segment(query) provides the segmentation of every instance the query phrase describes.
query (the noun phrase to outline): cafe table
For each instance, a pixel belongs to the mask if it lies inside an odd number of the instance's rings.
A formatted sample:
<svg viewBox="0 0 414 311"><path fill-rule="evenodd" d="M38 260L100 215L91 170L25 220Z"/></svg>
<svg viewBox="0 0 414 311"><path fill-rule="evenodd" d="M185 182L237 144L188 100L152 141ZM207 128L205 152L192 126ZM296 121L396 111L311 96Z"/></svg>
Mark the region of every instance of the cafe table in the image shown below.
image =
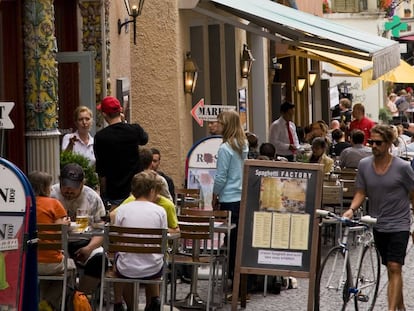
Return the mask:
<svg viewBox="0 0 414 311"><path fill-rule="evenodd" d="M176 306L184 308L188 308L205 309L206 303L202 300L197 291L198 281L198 268L195 264L192 268L191 282L190 289L190 293L182 300L177 301ZM230 234L231 230L235 228L237 224L218 222L214 222L214 232L219 233L224 233L228 234L227 243L231 242L230 241ZM191 255L195 261L200 257L200 240L194 240L191 249ZM173 294L174 293L173 297L175 298L175 288L176 284L175 278L175 274L171 274L174 276L171 285ZM225 257L226 272L228 269L228 256L230 248L230 245L227 245L228 248L226 258ZM223 275L223 281L224 279L223 287L226 286L227 275ZM214 289L212 289L212 295L214 295ZM223 296L225 292L223 288ZM217 249L220 250L220 247Z"/></svg>

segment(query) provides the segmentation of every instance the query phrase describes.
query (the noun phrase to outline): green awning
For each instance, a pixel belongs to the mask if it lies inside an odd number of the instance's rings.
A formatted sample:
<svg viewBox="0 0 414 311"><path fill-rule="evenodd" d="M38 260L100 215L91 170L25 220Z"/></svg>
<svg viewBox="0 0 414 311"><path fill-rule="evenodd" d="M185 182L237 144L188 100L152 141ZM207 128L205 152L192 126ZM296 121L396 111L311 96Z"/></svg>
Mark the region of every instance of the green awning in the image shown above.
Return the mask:
<svg viewBox="0 0 414 311"><path fill-rule="evenodd" d="M208 1L201 1L193 10L255 33L275 41L307 49L312 49L373 62L373 80L399 65L400 59L399 43L385 38L361 31L357 29L336 23L328 19L323 18L285 6L269 0L212 0ZM245 20L240 22L239 18Z"/></svg>

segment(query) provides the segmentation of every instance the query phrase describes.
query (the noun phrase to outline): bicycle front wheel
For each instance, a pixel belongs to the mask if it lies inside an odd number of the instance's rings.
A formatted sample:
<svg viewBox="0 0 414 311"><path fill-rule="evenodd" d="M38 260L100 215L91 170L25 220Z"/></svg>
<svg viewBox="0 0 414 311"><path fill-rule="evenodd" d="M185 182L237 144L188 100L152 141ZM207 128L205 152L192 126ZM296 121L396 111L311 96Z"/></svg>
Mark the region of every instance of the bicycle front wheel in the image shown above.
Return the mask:
<svg viewBox="0 0 414 311"><path fill-rule="evenodd" d="M317 276L315 290L315 309L320 311L324 310L328 311L337 310L345 310L346 305L350 298L349 287L352 281L350 262L345 260L344 248L337 246L339 247L332 248L324 259Z"/></svg>
<svg viewBox="0 0 414 311"><path fill-rule="evenodd" d="M359 266L356 282L357 295L354 297L355 303L355 310L362 311L369 311L373 310L376 300L379 287L380 275L380 270L381 268L379 252L375 246L366 246L363 251L363 252Z"/></svg>

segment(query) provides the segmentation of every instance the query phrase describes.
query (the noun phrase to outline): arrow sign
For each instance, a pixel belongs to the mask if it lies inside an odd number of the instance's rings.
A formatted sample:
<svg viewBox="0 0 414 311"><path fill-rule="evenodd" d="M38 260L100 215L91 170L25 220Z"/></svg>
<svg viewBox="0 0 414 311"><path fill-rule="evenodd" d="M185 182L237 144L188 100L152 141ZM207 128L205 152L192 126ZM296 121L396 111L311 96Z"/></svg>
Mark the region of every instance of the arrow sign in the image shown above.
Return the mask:
<svg viewBox="0 0 414 311"><path fill-rule="evenodd" d="M230 110L236 110L236 106L213 105L204 105L204 99L202 99L191 109L191 114L197 123L202 127L203 125L203 121L217 121L217 117L220 112Z"/></svg>
<svg viewBox="0 0 414 311"><path fill-rule="evenodd" d="M15 104L14 102L0 102L0 129L12 129L14 128L14 124L13 123L9 116L10 111L11 111Z"/></svg>

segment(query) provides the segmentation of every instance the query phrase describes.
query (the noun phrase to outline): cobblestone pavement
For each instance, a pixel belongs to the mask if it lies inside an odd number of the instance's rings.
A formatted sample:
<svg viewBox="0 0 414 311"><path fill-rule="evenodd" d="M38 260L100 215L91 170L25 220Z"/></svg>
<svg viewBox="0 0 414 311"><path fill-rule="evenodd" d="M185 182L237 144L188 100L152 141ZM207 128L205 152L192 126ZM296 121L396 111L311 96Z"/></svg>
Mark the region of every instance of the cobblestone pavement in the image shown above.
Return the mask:
<svg viewBox="0 0 414 311"><path fill-rule="evenodd" d="M309 283L307 279L297 279L298 283L298 289L283 289L279 295L268 293L265 298L262 292L251 294L245 310L264 311L284 310L297 311L302 311L307 310L308 288ZM406 262L403 268L404 292L405 303L407 311L414 311L414 296L412 293L414 286L414 247L410 238L407 250ZM388 281L385 267L381 266L381 279L379 289L378 296L374 310L382 311L387 309L387 287ZM182 283L177 284L177 299L184 299L190 291L190 285ZM198 293L201 298L205 300L207 296L207 280L201 279L198 283ZM231 304L230 302L214 309L224 311L231 310ZM140 291L140 299L142 310L145 299L143 295L143 290ZM351 301L346 310L354 310L354 306ZM179 308L175 308L175 311L190 310L195 310L197 309ZM165 311L170 310L169 306L165 306ZM239 304L238 309L241 309Z"/></svg>
<svg viewBox="0 0 414 311"><path fill-rule="evenodd" d="M265 298L262 292L250 295L250 300L244 310L267 311L281 310L300 311L307 310L308 284L309 285L308 279L298 279L298 289L282 290L279 296L268 292ZM406 308L407 311L414 311L414 296L412 292L414 287L414 247L410 238L407 250L406 262L403 268L404 296ZM388 281L385 266L381 266L381 278L378 295L374 310L382 311L387 309L387 289ZM177 294L177 298L184 298L189 291L189 285L185 284L178 284ZM200 280L198 292L203 299L206 297L207 281ZM231 303L223 305L219 310L231 310ZM354 310L354 304L350 302L347 310ZM190 310L188 309L179 309L182 310ZM239 305L237 309L241 309Z"/></svg>

